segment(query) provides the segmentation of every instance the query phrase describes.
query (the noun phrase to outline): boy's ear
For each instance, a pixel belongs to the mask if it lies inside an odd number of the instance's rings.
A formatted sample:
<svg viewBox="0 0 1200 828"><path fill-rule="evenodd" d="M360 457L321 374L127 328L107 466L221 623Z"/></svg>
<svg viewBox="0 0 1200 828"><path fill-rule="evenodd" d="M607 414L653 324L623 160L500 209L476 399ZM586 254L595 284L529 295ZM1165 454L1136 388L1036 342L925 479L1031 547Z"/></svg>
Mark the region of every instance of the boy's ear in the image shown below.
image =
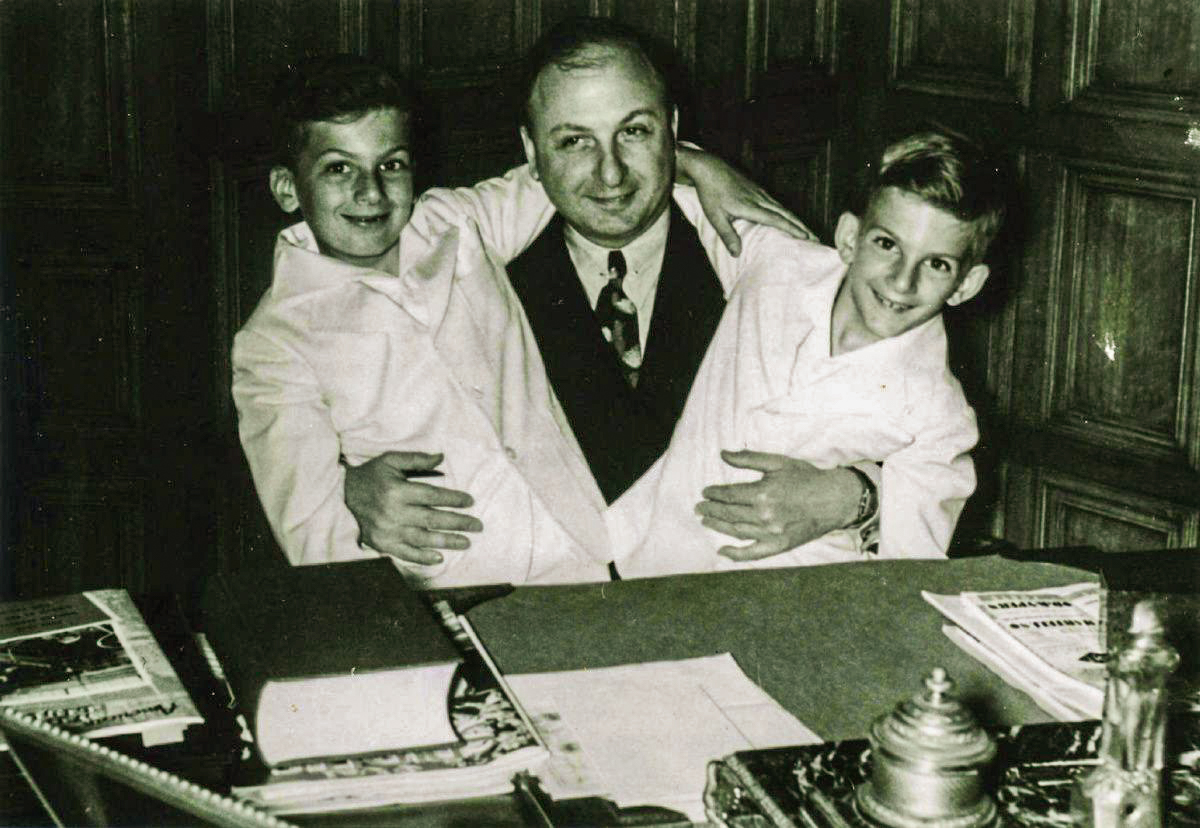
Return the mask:
<svg viewBox="0 0 1200 828"><path fill-rule="evenodd" d="M533 139L528 130L525 126L520 126L519 131L526 158L529 165L532 176L535 180L540 180L537 164L537 159L536 146Z"/></svg>
<svg viewBox="0 0 1200 828"><path fill-rule="evenodd" d="M850 265L854 259L860 226L859 218L851 212L843 212L839 218L834 237L836 247L842 260L846 265Z"/></svg>
<svg viewBox="0 0 1200 828"><path fill-rule="evenodd" d="M280 208L287 213L295 212L300 206L294 175L289 168L281 165L272 168L269 174L269 185L273 196Z"/></svg>
<svg viewBox="0 0 1200 828"><path fill-rule="evenodd" d="M990 274L990 267L985 264L977 264L969 269L954 292L945 302L950 306L956 306L969 300L979 293Z"/></svg>

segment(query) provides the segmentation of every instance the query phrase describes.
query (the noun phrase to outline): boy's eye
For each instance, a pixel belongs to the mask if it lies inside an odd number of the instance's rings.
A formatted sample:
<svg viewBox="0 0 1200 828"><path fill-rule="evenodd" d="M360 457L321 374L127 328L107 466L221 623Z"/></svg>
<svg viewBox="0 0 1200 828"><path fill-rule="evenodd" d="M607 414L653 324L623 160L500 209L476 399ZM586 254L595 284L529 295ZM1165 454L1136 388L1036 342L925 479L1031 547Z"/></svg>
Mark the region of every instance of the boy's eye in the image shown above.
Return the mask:
<svg viewBox="0 0 1200 828"><path fill-rule="evenodd" d="M346 162L342 161L330 162L325 167L325 172L336 175L343 174L350 171L350 165Z"/></svg>
<svg viewBox="0 0 1200 828"><path fill-rule="evenodd" d="M891 238L884 236L876 236L873 241L876 246L885 251L889 251L895 248L895 242Z"/></svg>
<svg viewBox="0 0 1200 828"><path fill-rule="evenodd" d="M943 276L951 276L954 272L953 264L949 260L938 258L929 260L929 266Z"/></svg>
<svg viewBox="0 0 1200 828"><path fill-rule="evenodd" d="M622 130L622 134L629 137L638 138L646 137L651 134L651 130L645 125L636 124L634 125L629 125Z"/></svg>
<svg viewBox="0 0 1200 828"><path fill-rule="evenodd" d="M388 173L401 173L407 171L409 167L408 162L404 159L397 158L383 162L380 166L381 171Z"/></svg>
<svg viewBox="0 0 1200 828"><path fill-rule="evenodd" d="M560 138L557 145L561 149L574 149L584 146L587 140L586 136L580 135L567 135Z"/></svg>

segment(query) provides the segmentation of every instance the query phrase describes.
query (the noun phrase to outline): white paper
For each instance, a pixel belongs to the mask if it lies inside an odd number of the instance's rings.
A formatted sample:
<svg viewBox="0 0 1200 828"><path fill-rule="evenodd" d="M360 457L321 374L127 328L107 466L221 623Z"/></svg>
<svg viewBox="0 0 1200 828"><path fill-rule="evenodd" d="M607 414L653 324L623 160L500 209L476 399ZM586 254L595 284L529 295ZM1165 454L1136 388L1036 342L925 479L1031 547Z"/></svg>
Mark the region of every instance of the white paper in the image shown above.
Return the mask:
<svg viewBox="0 0 1200 828"><path fill-rule="evenodd" d="M557 734L544 734L554 755L541 784L555 798L598 794L612 799L618 806L657 805L681 811L696 822L705 818L702 800L707 762L740 750L822 742L820 738L791 715L744 674L729 653L677 661L653 662L600 669L508 676L510 685L536 723L551 715ZM572 739L580 747L565 757L559 745ZM570 771L560 772L565 758Z"/></svg>
<svg viewBox="0 0 1200 828"><path fill-rule="evenodd" d="M1102 706L1105 674L1100 637L1100 585L1091 582L1037 590L972 592L949 596L922 591L922 596L958 627L943 629L957 644L1035 700L1044 710L1062 720L1098 717Z"/></svg>

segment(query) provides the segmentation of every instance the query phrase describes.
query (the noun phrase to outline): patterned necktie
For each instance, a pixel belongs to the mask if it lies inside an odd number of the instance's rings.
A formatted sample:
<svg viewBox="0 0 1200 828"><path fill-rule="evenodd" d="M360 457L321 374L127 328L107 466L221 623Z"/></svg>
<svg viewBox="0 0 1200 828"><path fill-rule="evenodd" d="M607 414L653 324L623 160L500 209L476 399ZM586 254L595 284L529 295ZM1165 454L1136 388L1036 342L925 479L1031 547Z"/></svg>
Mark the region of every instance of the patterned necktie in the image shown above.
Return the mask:
<svg viewBox="0 0 1200 828"><path fill-rule="evenodd" d="M627 270L625 259L620 250L609 252L608 264L609 280L600 292L596 309L596 314L605 339L612 343L627 381L631 387L636 387L642 357L636 309L622 288L622 282Z"/></svg>

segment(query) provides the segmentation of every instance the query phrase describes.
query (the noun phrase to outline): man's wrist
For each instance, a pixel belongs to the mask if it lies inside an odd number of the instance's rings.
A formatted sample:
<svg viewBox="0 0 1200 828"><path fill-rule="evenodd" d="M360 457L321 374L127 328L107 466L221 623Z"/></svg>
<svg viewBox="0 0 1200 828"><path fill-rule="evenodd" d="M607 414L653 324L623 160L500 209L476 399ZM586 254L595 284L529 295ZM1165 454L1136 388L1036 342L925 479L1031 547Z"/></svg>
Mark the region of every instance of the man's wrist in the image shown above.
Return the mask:
<svg viewBox="0 0 1200 828"><path fill-rule="evenodd" d="M878 509L878 492L873 480L864 472L852 466L845 467L855 476L861 488L855 516L842 528L849 529L859 527L872 517Z"/></svg>

